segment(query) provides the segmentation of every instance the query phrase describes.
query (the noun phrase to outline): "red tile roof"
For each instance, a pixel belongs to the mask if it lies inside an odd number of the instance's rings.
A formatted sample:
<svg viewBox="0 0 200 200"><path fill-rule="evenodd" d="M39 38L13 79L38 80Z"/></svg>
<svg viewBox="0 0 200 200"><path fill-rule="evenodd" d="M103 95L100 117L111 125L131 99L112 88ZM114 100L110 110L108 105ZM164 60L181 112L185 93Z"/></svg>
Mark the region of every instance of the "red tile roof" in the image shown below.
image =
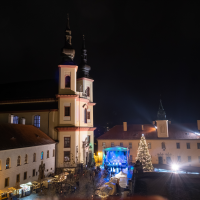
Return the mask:
<svg viewBox="0 0 200 200"><path fill-rule="evenodd" d="M197 124L170 124L168 125L168 129L169 137L167 138L158 138L157 135L157 130L156 130L154 125L150 124L144 124L143 127L144 130L142 130L142 125L138 124L134 124L136 125L128 125L127 127L127 131L123 131L123 125L117 125L112 128L107 132L99 137L98 140L102 140L106 139L113 140L129 140L140 139L142 134L144 134L145 138L148 139L175 139L200 139L200 136L198 136L193 132L198 132L199 133L197 126Z"/></svg>
<svg viewBox="0 0 200 200"><path fill-rule="evenodd" d="M35 146L50 144L54 144L56 142L53 140L43 132L39 129L35 127L32 125L12 124L0 124L0 150L5 150L19 148Z"/></svg>

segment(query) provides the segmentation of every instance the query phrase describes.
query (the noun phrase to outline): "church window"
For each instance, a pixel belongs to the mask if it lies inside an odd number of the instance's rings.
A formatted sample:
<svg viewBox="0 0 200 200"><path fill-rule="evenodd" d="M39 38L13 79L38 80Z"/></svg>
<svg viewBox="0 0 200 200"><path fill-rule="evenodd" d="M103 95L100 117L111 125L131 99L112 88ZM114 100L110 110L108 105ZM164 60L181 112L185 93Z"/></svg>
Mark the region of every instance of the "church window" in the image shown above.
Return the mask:
<svg viewBox="0 0 200 200"><path fill-rule="evenodd" d="M29 163L28 162L28 155L26 153L25 158L25 164Z"/></svg>
<svg viewBox="0 0 200 200"><path fill-rule="evenodd" d="M87 109L85 107L84 112L84 123L87 123Z"/></svg>
<svg viewBox="0 0 200 200"><path fill-rule="evenodd" d="M49 150L47 150L47 158L49 158Z"/></svg>
<svg viewBox="0 0 200 200"><path fill-rule="evenodd" d="M21 158L22 157L18 156L17 161L17 166L20 166L21 162Z"/></svg>
<svg viewBox="0 0 200 200"><path fill-rule="evenodd" d="M197 143L197 148L200 149L200 143Z"/></svg>
<svg viewBox="0 0 200 200"><path fill-rule="evenodd" d="M68 75L66 76L65 77L65 88L70 88L70 81L71 77Z"/></svg>
<svg viewBox="0 0 200 200"><path fill-rule="evenodd" d="M87 112L87 119L91 120L90 119L90 112Z"/></svg>
<svg viewBox="0 0 200 200"><path fill-rule="evenodd" d="M190 143L186 143L187 149L190 149Z"/></svg>
<svg viewBox="0 0 200 200"><path fill-rule="evenodd" d="M33 156L33 162L36 162L36 153L34 153Z"/></svg>
<svg viewBox="0 0 200 200"><path fill-rule="evenodd" d="M65 111L65 115L63 116L70 116L70 106L65 106L65 110L63 111Z"/></svg>
<svg viewBox="0 0 200 200"><path fill-rule="evenodd" d="M89 98L90 96L90 88L88 86L86 90L86 94Z"/></svg>
<svg viewBox="0 0 200 200"><path fill-rule="evenodd" d="M40 128L40 115L35 115L34 118L34 126L38 128Z"/></svg>
<svg viewBox="0 0 200 200"><path fill-rule="evenodd" d="M6 169L9 169L10 167L10 158L7 158L6 161Z"/></svg>
<svg viewBox="0 0 200 200"><path fill-rule="evenodd" d="M188 162L191 162L191 156L188 156Z"/></svg>
<svg viewBox="0 0 200 200"><path fill-rule="evenodd" d="M148 143L148 149L151 149L151 143Z"/></svg>
<svg viewBox="0 0 200 200"><path fill-rule="evenodd" d="M68 137L64 137L64 148L70 148L70 139L72 138Z"/></svg>
<svg viewBox="0 0 200 200"><path fill-rule="evenodd" d="M64 151L64 162L70 162L70 151Z"/></svg>
<svg viewBox="0 0 200 200"><path fill-rule="evenodd" d="M180 149L180 143L176 143L177 150L178 149Z"/></svg>
<svg viewBox="0 0 200 200"><path fill-rule="evenodd" d="M14 116L13 119L13 124L18 124L19 120L19 117L18 116Z"/></svg>
<svg viewBox="0 0 200 200"><path fill-rule="evenodd" d="M44 156L44 152L42 150L41 155L41 160L43 160Z"/></svg>

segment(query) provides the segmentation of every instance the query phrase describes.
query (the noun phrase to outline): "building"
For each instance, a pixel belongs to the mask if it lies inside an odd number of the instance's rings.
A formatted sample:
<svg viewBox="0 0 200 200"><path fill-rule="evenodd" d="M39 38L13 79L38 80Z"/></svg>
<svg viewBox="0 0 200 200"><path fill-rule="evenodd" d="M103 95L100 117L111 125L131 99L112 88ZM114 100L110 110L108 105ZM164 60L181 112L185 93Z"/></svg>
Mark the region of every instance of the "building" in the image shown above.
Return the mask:
<svg viewBox="0 0 200 200"><path fill-rule="evenodd" d="M85 47L85 39L83 35L83 42L81 63L77 66L73 61L75 55L75 51L72 47L72 37L68 19L66 33L66 41L62 53L63 62L58 66L59 76L59 80L49 80L17 83L13 85L13 83L2 86L2 95L0 99L0 123L22 124L33 125L38 128L56 141L56 168L62 168L70 166L76 166L77 163L82 163L87 164L92 162L94 147L94 141L93 133L95 129L93 126L93 107L96 103L93 103L93 79L90 78L89 72L91 68L87 63L87 51Z"/></svg>
<svg viewBox="0 0 200 200"><path fill-rule="evenodd" d="M40 180L49 175L50 174L55 172L55 141L53 140L43 132L37 128L32 125L10 124L0 124L0 190L5 191L7 188L19 186L26 183Z"/></svg>
<svg viewBox="0 0 200 200"><path fill-rule="evenodd" d="M98 153L101 161L103 161L103 151L105 155L106 148L111 147L119 146L124 147L128 147L130 151L129 156L129 161L134 162L137 155L138 145L140 141L142 134L145 136L148 146L149 151L152 157L152 164L163 164L178 163L183 166L193 166L200 167L200 120L197 120L197 124L174 124L166 119L166 114L160 100L159 110L157 114L157 120L150 124L137 124L129 125L125 122L121 125L117 125L112 128L107 132L98 138ZM112 151L112 148L109 150Z"/></svg>

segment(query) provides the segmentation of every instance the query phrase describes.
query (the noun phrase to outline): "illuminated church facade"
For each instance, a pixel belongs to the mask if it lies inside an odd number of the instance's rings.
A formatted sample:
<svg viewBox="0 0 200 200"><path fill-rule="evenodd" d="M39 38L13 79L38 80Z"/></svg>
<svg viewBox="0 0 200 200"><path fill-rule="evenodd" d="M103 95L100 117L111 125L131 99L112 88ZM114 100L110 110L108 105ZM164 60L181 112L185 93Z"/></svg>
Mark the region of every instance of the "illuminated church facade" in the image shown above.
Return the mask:
<svg viewBox="0 0 200 200"><path fill-rule="evenodd" d="M136 163L137 152L139 144L142 134L145 136L148 147L149 152L152 157L152 164L178 164L181 166L189 166L200 167L200 120L197 120L197 124L174 124L166 119L166 114L160 101L159 109L157 115L157 120L152 122L152 124L135 124L129 125L125 122L121 125L117 125L112 128L104 134L97 139L98 143L98 153L100 161L107 164L112 163L113 159L115 160L114 164L117 165L122 161L118 159L124 158L123 161L130 163ZM121 149L119 148L124 148L127 153L122 153L121 151L122 156L116 156L116 152L120 153ZM108 156L113 155L110 157Z"/></svg>
<svg viewBox="0 0 200 200"><path fill-rule="evenodd" d="M79 163L87 164L92 162L94 150L94 132L95 128L93 126L93 107L95 104L93 101L93 79L89 76L90 67L87 63L87 51L85 47L85 39L83 35L83 44L80 64L76 65L73 60L75 55L75 51L72 47L72 41L71 30L69 24L69 16L66 31L66 41L62 53L63 62L58 66L59 76L59 80L51 80L11 84L13 91L11 96L10 93L11 89L5 89L0 100L0 123L23 124L36 126L38 128L56 141L56 168L61 168L71 166L75 166Z"/></svg>

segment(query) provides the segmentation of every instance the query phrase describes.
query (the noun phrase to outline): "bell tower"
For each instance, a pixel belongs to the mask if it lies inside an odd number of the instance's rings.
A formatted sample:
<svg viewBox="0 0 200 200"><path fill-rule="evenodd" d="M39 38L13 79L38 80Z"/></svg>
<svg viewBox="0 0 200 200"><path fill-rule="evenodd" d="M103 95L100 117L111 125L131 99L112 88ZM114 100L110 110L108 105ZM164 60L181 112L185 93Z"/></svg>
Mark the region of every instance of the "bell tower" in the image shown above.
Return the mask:
<svg viewBox="0 0 200 200"><path fill-rule="evenodd" d="M157 128L157 136L160 137L169 137L168 132L168 120L166 118L166 114L163 107L161 99L160 100L159 109L157 113L157 118L156 122Z"/></svg>

